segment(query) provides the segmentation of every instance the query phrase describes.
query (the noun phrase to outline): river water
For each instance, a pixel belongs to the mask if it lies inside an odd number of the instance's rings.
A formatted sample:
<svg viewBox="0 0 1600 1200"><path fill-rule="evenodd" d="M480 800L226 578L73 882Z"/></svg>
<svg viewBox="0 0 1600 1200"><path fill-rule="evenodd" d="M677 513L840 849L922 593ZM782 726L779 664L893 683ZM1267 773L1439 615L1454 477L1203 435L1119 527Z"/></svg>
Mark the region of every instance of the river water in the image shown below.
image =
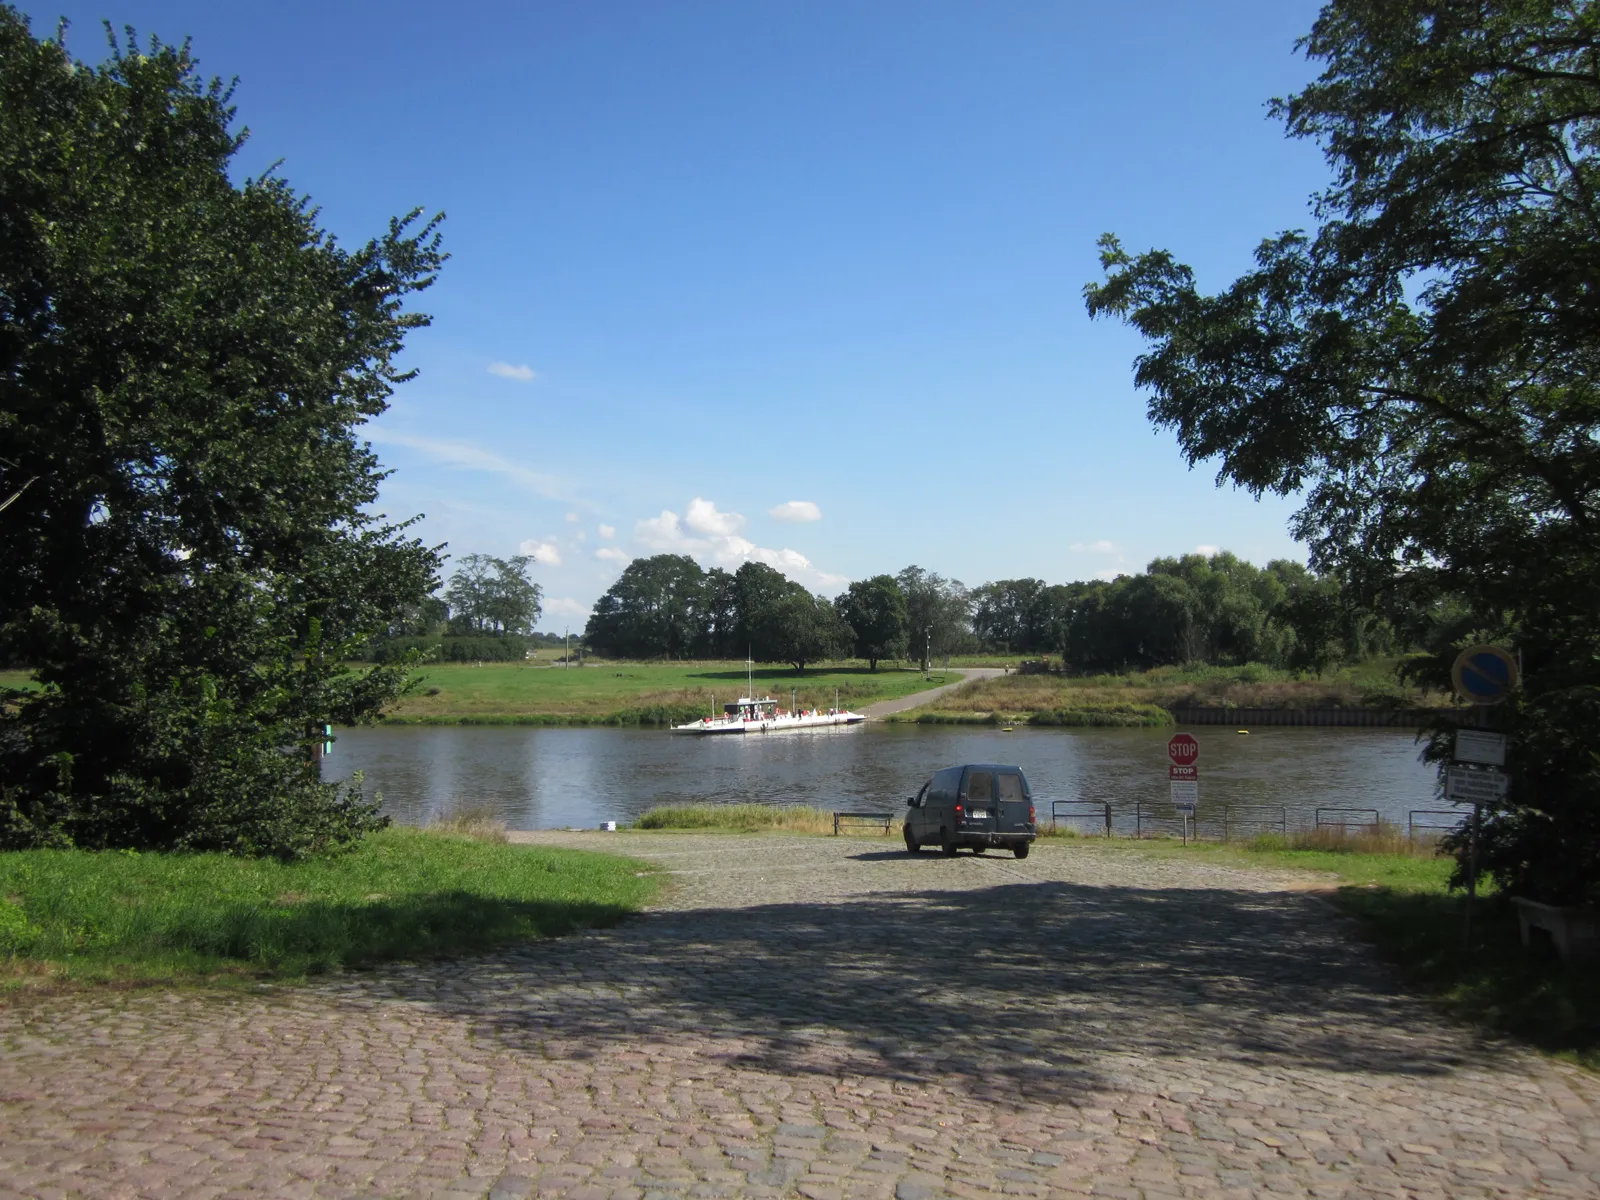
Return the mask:
<svg viewBox="0 0 1600 1200"><path fill-rule="evenodd" d="M324 777L341 779L360 769L368 793L382 792L384 810L401 823L419 823L458 807L488 808L514 829L593 827L606 820L629 821L653 805L676 803L805 804L831 809L898 810L934 769L967 761L1019 764L1031 782L1041 822L1049 818L1052 800L1111 803L1118 832L1133 832L1136 820L1171 830L1165 745L1170 729L1029 729L874 724L862 727L694 738L654 730L516 727L383 727L341 731ZM1311 826L1318 807L1367 808L1404 828L1410 811L1449 809L1436 795L1433 769L1420 763L1414 734L1407 730L1269 727L1242 736L1231 730L1200 730L1200 828L1218 834L1225 818L1234 832L1276 824L1282 806L1290 828Z"/></svg>

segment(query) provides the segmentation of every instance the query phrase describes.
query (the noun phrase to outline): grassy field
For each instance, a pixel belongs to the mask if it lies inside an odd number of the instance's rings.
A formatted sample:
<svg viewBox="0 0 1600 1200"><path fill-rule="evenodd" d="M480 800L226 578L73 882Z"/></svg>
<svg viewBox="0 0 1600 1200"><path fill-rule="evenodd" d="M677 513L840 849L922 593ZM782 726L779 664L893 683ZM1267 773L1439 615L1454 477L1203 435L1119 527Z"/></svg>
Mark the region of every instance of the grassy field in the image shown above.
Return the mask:
<svg viewBox="0 0 1600 1200"><path fill-rule="evenodd" d="M141 854L129 852L27 851L0 853L0 988L59 983L223 982L297 978L337 968L468 952L615 923L641 906L657 886L646 864L605 854L505 845L502 830L466 820L437 831L394 829L370 836L352 853L291 864L210 854Z"/></svg>
<svg viewBox="0 0 1600 1200"><path fill-rule="evenodd" d="M974 681L896 719L923 722L987 720L1032 721L1038 724L1166 724L1165 708L1192 706L1234 706L1282 708L1417 705L1430 706L1447 704L1446 698L1398 686L1388 661L1376 661L1316 677L1300 678L1290 672L1253 664L1237 667L1166 667L1138 673L1088 676L1012 675Z"/></svg>
<svg viewBox="0 0 1600 1200"><path fill-rule="evenodd" d="M0 688L7 688L25 690L35 690L38 686L32 679L28 672L15 670L0 670Z"/></svg>
<svg viewBox="0 0 1600 1200"><path fill-rule="evenodd" d="M422 668L416 692L396 706L387 719L400 723L662 723L692 720L746 693L746 673L743 664L726 662L658 664L592 662L581 668L564 669L516 664L439 664ZM801 707L832 707L836 693L845 705L858 707L876 700L890 699L958 680L957 674L934 671L930 677L914 671L831 665L799 673L789 668L758 666L753 676L758 695L770 695L787 707L795 691Z"/></svg>

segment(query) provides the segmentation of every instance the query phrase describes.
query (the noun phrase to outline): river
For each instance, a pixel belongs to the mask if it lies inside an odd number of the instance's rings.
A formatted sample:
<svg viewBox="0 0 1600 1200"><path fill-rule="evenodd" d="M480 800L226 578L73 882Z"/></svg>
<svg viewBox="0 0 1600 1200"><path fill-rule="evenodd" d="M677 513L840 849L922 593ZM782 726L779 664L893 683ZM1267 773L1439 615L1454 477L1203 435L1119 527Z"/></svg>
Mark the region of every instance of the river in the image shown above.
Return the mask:
<svg viewBox="0 0 1600 1200"><path fill-rule="evenodd" d="M1056 800L1111 803L1118 832L1133 832L1137 803L1146 822L1169 818L1165 745L1170 729L999 730L991 727L876 725L862 727L757 735L686 738L655 730L567 727L382 727L341 731L324 771L330 780L363 771L367 792L382 792L384 810L400 823L420 823L456 807L487 808L514 829L593 827L606 820L629 821L655 804L751 802L865 810L899 809L934 769L966 761L1020 764L1031 783L1042 822ZM1449 808L1436 798L1433 769L1420 763L1414 733L1409 730L1267 727L1242 736L1231 730L1200 730L1200 827L1207 833L1220 832L1225 810L1233 830L1277 821L1277 814L1245 806L1283 806L1290 828L1313 825L1317 807L1371 809L1404 828L1409 811Z"/></svg>

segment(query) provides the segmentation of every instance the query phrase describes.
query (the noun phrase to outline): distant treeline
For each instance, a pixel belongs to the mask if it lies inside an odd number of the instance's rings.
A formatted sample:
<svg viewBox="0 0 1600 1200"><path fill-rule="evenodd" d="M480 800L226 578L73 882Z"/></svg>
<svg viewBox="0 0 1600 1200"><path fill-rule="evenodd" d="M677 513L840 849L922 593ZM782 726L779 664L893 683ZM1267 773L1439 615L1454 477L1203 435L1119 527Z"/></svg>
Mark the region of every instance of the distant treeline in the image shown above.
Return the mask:
<svg viewBox="0 0 1600 1200"><path fill-rule="evenodd" d="M1391 623L1348 602L1338 582L1283 559L1259 568L1227 553L1155 559L1141 575L1055 585L1031 578L998 581L971 588L915 566L852 584L833 600L812 593L765 564L747 563L734 572L702 568L689 556L665 554L634 560L595 606L583 638L595 653L626 658L742 658L803 664L839 657L924 660L984 651L1058 658L1072 671L1110 671L1199 662L1223 665L1252 662L1320 672L1331 665L1393 651L1397 638Z"/></svg>

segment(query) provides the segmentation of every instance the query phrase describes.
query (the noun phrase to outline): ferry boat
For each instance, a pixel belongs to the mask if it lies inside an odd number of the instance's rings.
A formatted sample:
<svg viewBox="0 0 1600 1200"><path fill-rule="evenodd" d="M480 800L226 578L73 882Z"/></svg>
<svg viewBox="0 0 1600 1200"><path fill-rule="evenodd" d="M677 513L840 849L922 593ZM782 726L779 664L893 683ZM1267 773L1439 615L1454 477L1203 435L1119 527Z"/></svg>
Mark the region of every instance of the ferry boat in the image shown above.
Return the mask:
<svg viewBox="0 0 1600 1200"><path fill-rule="evenodd" d="M854 724L867 721L864 715L835 707L831 709L785 710L772 697L760 698L745 697L725 705L722 714L675 727L673 732L689 734L761 733Z"/></svg>

